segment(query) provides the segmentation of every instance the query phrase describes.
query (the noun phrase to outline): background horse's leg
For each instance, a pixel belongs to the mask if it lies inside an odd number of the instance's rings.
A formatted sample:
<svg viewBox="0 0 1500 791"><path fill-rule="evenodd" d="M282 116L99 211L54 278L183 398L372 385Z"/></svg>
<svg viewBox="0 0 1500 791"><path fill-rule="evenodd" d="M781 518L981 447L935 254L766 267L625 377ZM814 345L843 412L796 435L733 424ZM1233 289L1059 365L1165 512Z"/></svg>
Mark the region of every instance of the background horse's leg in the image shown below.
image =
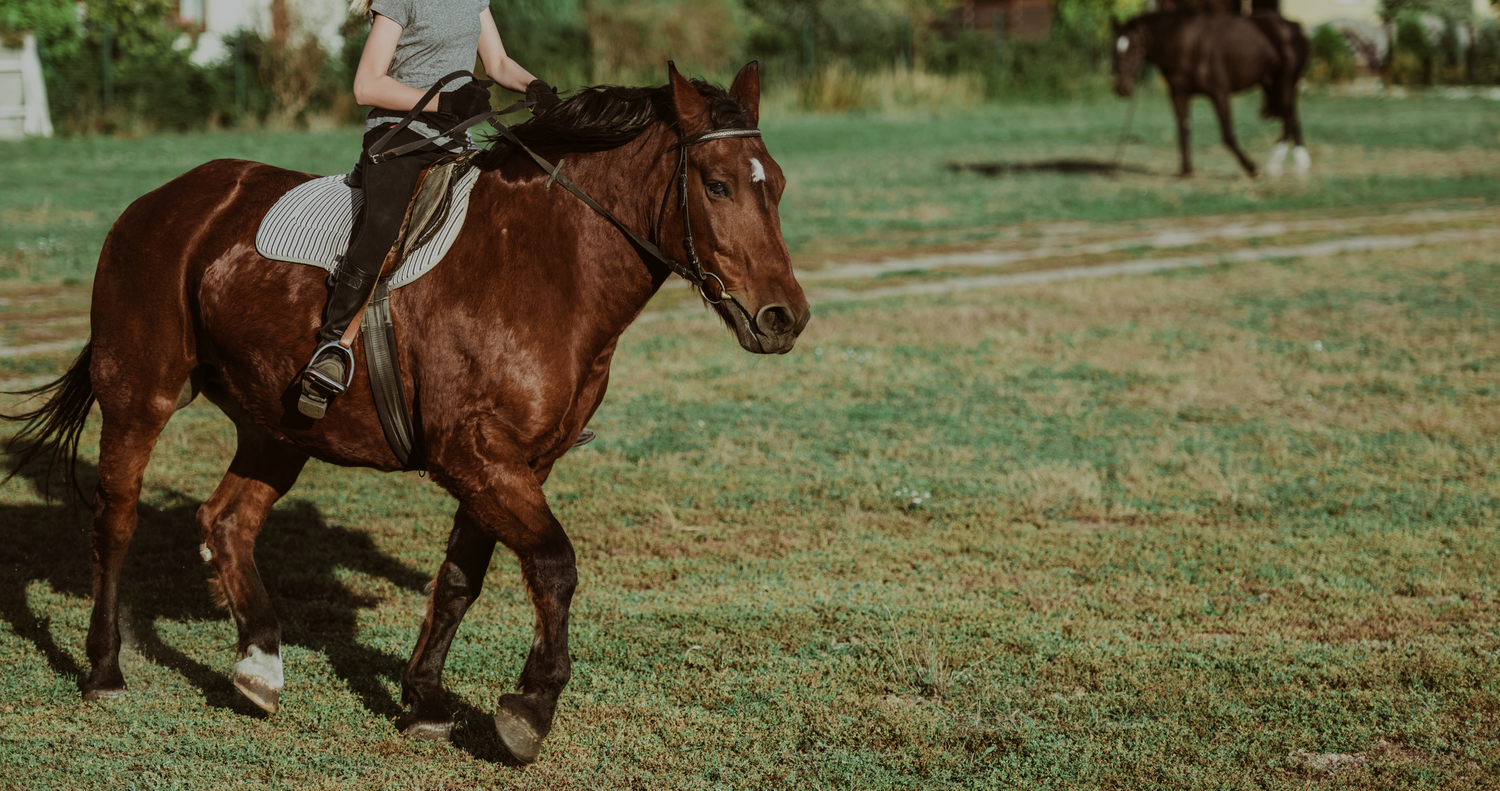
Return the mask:
<svg viewBox="0 0 1500 791"><path fill-rule="evenodd" d="M535 760L552 723L558 697L572 675L568 645L568 613L576 582L575 554L567 535L548 507L537 474L524 464L496 462L478 470L466 470L456 476L451 469L443 474L469 516L517 555L536 616L534 641L519 681L520 694L502 694L497 706L495 725L501 740L516 759L527 764Z"/></svg>
<svg viewBox="0 0 1500 791"><path fill-rule="evenodd" d="M1191 94L1184 90L1180 90L1174 87L1171 92L1171 99L1177 122L1181 162L1180 177L1186 177L1192 174L1190 147L1190 104Z"/></svg>
<svg viewBox="0 0 1500 791"><path fill-rule="evenodd" d="M1294 81L1286 90L1287 94L1285 106L1287 110L1284 120L1284 139L1289 139L1294 142L1295 147L1293 155L1295 172L1299 176L1304 176L1308 174L1311 163L1310 156L1304 144L1296 102L1297 96L1296 85Z"/></svg>
<svg viewBox="0 0 1500 791"><path fill-rule="evenodd" d="M226 475L211 497L197 511L197 526L203 543L200 552L214 568L217 590L228 606L237 626L239 661L235 664L234 684L245 696L272 715L279 708L279 694L283 686L279 624L254 563L253 550L261 526L275 503L293 486L309 456L289 445L275 440L245 417L234 415L232 404L226 404L232 417L236 417L238 448Z"/></svg>
<svg viewBox="0 0 1500 791"><path fill-rule="evenodd" d="M1264 165L1265 173L1271 177L1278 177L1282 174L1285 159L1290 150L1291 126L1288 120L1289 116L1284 110L1286 105L1281 102L1282 85L1278 79L1262 85L1264 93L1264 102L1269 114L1263 113L1266 117L1279 116L1284 120L1283 136L1275 143Z"/></svg>
<svg viewBox="0 0 1500 791"><path fill-rule="evenodd" d="M1257 169L1255 165L1245 153L1238 144L1233 125L1229 94L1224 92L1210 95L1221 127L1221 134L1223 142L1235 155L1249 176L1253 178L1257 175Z"/></svg>
<svg viewBox="0 0 1500 791"><path fill-rule="evenodd" d="M496 542L462 506L455 517L446 557L434 581L431 599L410 663L403 677L402 703L411 707L411 712L402 730L405 736L427 740L447 740L454 726L452 715L442 700L442 673L447 654L460 623L469 608L480 594Z"/></svg>

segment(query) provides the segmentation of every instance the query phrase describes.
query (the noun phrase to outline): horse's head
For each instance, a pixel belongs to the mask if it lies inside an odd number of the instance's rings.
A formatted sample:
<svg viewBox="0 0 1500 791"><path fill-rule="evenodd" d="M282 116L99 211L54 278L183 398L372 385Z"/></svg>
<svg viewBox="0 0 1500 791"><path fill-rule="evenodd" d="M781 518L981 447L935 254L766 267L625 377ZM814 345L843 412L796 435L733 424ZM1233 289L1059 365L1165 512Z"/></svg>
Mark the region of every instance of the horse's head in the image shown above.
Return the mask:
<svg viewBox="0 0 1500 791"><path fill-rule="evenodd" d="M1122 25L1117 22L1113 24L1115 38L1114 45L1113 66L1115 77L1115 92L1122 97L1129 97L1132 93L1134 83L1145 65L1148 41L1146 26L1138 23L1127 23Z"/></svg>
<svg viewBox="0 0 1500 791"><path fill-rule="evenodd" d="M784 353L790 350L811 316L808 301L795 278L780 226L778 207L787 180L758 135L713 139L692 144L685 159L686 213L690 219L692 244L709 276L703 296L733 329L743 349L756 353ZM669 63L670 88L677 124L690 141L699 133L729 129L756 130L761 86L757 63L752 62L739 72L726 97L707 98ZM664 229L664 240L675 234Z"/></svg>

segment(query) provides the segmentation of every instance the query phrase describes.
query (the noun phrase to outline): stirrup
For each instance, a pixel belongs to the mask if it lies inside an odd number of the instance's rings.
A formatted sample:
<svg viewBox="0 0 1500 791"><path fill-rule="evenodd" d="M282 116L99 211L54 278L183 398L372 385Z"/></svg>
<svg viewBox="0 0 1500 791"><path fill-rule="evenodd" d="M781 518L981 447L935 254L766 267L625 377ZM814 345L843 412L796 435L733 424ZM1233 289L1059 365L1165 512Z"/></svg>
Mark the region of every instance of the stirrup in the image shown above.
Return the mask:
<svg viewBox="0 0 1500 791"><path fill-rule="evenodd" d="M317 420L324 416L331 401L336 397L346 391L353 381L354 369L354 357L352 351L337 342L330 342L318 348L307 365L302 371L300 377L302 389L298 402L298 411L305 416ZM346 358L346 370L345 381L340 382L327 376L313 366L329 350L335 350Z"/></svg>
<svg viewBox="0 0 1500 791"><path fill-rule="evenodd" d="M571 447L577 448L592 442L596 437L596 433L588 428L584 428Z"/></svg>

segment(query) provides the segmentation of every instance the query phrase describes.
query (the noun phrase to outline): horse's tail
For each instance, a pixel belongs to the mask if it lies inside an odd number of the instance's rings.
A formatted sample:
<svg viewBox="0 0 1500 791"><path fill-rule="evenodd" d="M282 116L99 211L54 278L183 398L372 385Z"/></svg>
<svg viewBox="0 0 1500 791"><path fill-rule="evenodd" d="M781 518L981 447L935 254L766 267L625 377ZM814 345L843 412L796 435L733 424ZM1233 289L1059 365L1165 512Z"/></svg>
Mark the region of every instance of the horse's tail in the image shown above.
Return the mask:
<svg viewBox="0 0 1500 791"><path fill-rule="evenodd" d="M74 473L77 463L79 442L88 417L96 399L91 380L92 339L90 340L66 373L55 381L32 389L8 393L33 398L45 396L47 401L35 409L13 415L0 413L0 419L24 423L23 429L6 443L4 452L13 457L13 467L1 483L7 482L40 457L48 456L47 472L43 487L44 493L50 500L50 480L60 460L66 462L65 478L71 481L80 498L87 499L79 487Z"/></svg>

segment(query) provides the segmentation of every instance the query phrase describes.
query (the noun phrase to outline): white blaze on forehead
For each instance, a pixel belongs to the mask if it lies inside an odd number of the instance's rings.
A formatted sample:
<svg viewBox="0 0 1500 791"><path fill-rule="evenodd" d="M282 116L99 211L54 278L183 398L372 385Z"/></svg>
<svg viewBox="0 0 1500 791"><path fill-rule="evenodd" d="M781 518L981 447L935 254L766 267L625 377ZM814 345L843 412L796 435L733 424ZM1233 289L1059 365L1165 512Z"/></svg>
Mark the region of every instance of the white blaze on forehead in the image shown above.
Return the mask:
<svg viewBox="0 0 1500 791"><path fill-rule="evenodd" d="M1116 46L1118 52L1123 54L1129 49L1129 41L1127 37L1122 35L1117 39Z"/></svg>
<svg viewBox="0 0 1500 791"><path fill-rule="evenodd" d="M751 158L752 174L752 181L757 182L763 182L767 179L763 164L756 158Z"/></svg>

